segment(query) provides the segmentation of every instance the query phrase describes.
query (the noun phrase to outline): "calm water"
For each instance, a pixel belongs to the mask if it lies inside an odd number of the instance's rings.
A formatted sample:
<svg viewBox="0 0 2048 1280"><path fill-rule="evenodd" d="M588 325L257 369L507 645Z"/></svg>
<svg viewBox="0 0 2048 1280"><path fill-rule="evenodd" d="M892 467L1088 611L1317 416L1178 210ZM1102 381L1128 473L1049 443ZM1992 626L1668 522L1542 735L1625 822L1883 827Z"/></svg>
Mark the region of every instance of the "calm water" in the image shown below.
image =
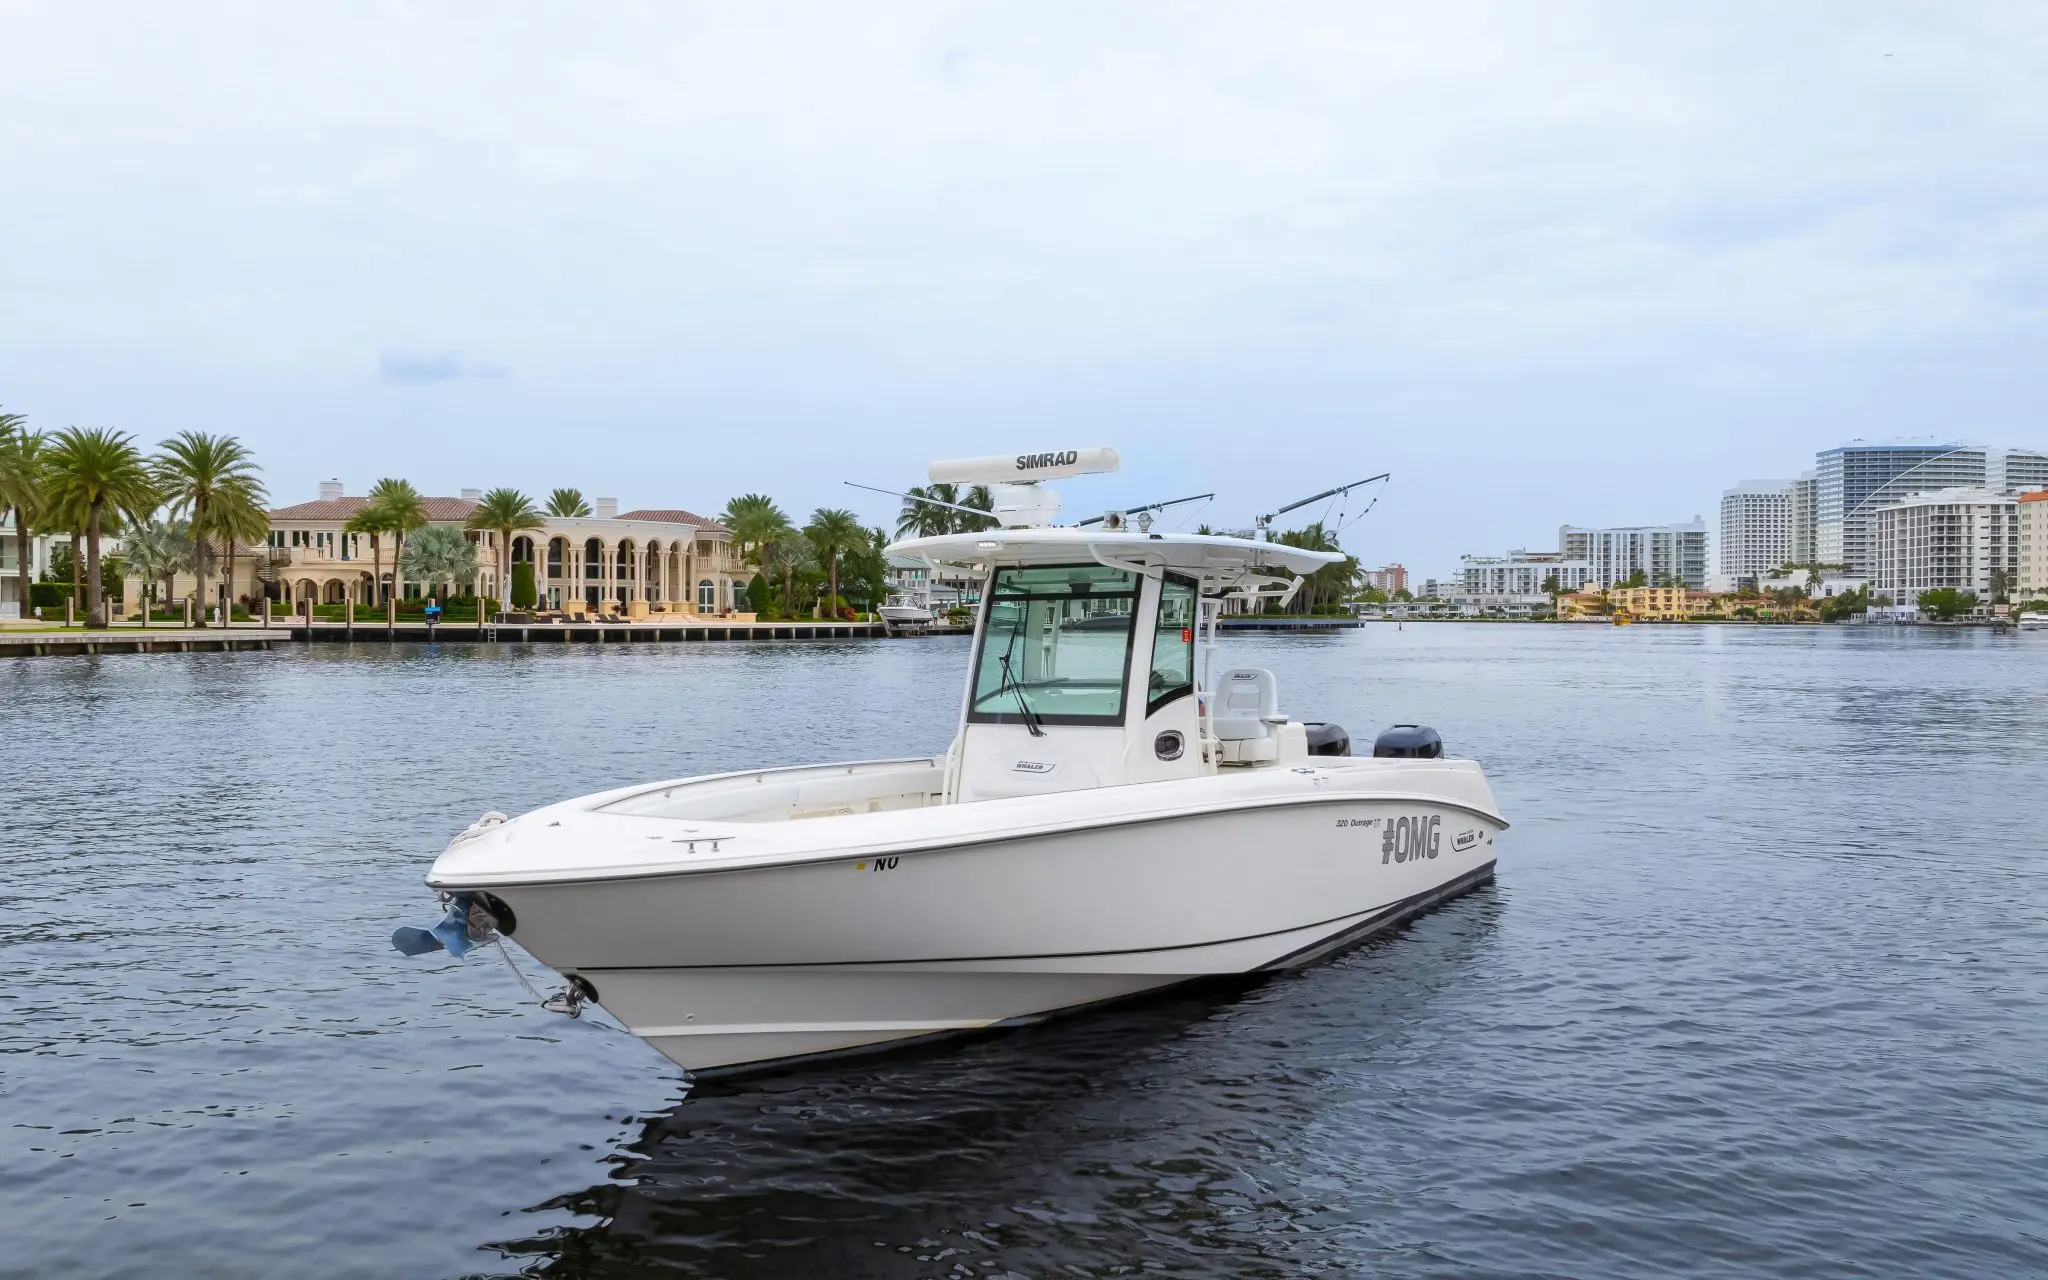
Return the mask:
<svg viewBox="0 0 2048 1280"><path fill-rule="evenodd" d="M493 956L404 960L385 943L392 926L433 916L420 876L448 835L490 807L513 811L615 784L739 766L938 750L949 734L964 644L946 640L817 646L307 651L6 661L0 668L0 962L0 1275L610 1276L2048 1275L2048 887L2041 834L2048 788L2048 637L1898 631L1438 626L1233 641L1234 655L1278 672L1284 708L1355 729L1420 719L1487 764L1507 816L1498 883L1388 939L1306 973L689 1099L675 1070L622 1032L537 1011Z"/></svg>

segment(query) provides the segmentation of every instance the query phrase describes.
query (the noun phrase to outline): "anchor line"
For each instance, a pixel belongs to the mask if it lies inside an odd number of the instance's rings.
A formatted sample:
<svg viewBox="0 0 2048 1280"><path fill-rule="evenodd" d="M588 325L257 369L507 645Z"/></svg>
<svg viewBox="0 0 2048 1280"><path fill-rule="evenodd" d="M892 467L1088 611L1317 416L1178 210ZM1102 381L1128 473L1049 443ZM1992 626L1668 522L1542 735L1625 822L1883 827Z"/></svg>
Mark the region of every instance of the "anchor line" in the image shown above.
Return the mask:
<svg viewBox="0 0 2048 1280"><path fill-rule="evenodd" d="M501 936L494 936L492 940L497 953L525 991L537 1003L544 1004L546 999L529 981L505 948Z"/></svg>
<svg viewBox="0 0 2048 1280"><path fill-rule="evenodd" d="M492 937L492 943L500 957L528 996L545 1011L564 1013L609 1034L629 1036L633 1033L606 1018L582 1019L584 1001L575 995L573 988L568 988L552 997L544 996L529 980L504 945L502 935Z"/></svg>

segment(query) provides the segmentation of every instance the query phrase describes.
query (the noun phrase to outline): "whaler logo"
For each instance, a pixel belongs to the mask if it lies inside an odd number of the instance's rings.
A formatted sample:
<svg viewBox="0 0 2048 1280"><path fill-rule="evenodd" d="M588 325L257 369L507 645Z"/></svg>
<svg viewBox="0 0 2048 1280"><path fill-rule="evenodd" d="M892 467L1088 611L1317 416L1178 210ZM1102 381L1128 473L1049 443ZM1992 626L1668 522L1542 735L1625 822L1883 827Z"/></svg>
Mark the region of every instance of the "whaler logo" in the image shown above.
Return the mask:
<svg viewBox="0 0 2048 1280"><path fill-rule="evenodd" d="M1390 862L1403 863L1412 859L1436 858L1440 851L1440 816L1404 817L1386 824L1383 837L1383 865Z"/></svg>
<svg viewBox="0 0 2048 1280"><path fill-rule="evenodd" d="M1480 833L1475 830L1468 830L1460 833L1454 838L1453 845L1454 851L1465 851L1474 846L1480 840Z"/></svg>
<svg viewBox="0 0 2048 1280"><path fill-rule="evenodd" d="M1056 768L1055 763L1020 760L1013 767L1013 771L1031 774L1048 774Z"/></svg>
<svg viewBox="0 0 2048 1280"><path fill-rule="evenodd" d="M1078 451L1046 452L1018 455L1016 459L1017 469L1021 471L1071 465L1078 461Z"/></svg>

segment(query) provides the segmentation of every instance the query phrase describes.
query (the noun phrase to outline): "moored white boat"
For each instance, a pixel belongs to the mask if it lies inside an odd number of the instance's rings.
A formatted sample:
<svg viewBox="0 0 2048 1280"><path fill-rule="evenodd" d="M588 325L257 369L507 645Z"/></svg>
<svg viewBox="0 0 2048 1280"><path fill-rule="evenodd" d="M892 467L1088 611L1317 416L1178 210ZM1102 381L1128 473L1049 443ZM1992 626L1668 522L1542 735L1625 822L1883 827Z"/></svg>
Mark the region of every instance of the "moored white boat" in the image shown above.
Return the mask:
<svg viewBox="0 0 2048 1280"><path fill-rule="evenodd" d="M437 859L427 881L452 899L457 948L501 931L692 1073L712 1074L1026 1021L1211 975L1241 974L1307 963L1491 878L1501 818L1477 763L1438 757L1432 732L1407 730L1389 742L1395 758L1351 757L1341 730L1287 718L1271 674L1251 668L1212 672L1215 620L1227 595L1282 595L1333 555L1238 538L1050 527L1052 496L1033 481L1113 466L1109 451L1022 456L996 494L1001 530L908 540L890 551L983 575L983 600L958 730L949 751L933 757L777 768L655 783L589 796L470 828ZM999 481L992 464L934 464L933 480Z"/></svg>
<svg viewBox="0 0 2048 1280"><path fill-rule="evenodd" d="M918 626L927 625L934 621L935 616L931 609L918 604L908 603L892 603L881 606L878 612L885 621L894 626Z"/></svg>

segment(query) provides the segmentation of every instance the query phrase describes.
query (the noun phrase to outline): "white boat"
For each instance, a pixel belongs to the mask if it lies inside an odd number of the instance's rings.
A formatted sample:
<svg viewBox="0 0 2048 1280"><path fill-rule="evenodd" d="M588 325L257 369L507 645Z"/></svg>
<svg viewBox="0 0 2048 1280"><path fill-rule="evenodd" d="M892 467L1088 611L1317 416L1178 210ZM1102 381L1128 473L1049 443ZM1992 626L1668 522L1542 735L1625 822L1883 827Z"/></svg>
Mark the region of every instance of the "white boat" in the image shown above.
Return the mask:
<svg viewBox="0 0 2048 1280"><path fill-rule="evenodd" d="M2025 630L2048 629L2048 614L2030 612L2019 615L2016 620L2015 624L2018 629Z"/></svg>
<svg viewBox="0 0 2048 1280"><path fill-rule="evenodd" d="M883 620L893 626L917 626L928 625L934 621L935 615L929 608L913 603L892 603L881 606L878 611Z"/></svg>
<svg viewBox="0 0 2048 1280"><path fill-rule="evenodd" d="M932 479L998 485L999 530L905 540L889 550L980 574L985 586L957 732L946 753L925 757L773 768L647 783L551 805L509 820L490 814L452 841L427 878L451 906L439 933L460 951L499 932L568 979L567 1007L594 1000L673 1061L701 1077L1028 1021L1205 977L1284 969L1313 961L1491 879L1502 818L1478 764L1440 756L1432 732L1407 727L1389 740L1397 758L1350 757L1341 730L1286 717L1271 673L1249 668L1214 671L1216 619L1229 596L1282 597L1335 556L1251 539L1051 526L1058 500L1037 481L1114 468L1111 450L933 465Z"/></svg>

